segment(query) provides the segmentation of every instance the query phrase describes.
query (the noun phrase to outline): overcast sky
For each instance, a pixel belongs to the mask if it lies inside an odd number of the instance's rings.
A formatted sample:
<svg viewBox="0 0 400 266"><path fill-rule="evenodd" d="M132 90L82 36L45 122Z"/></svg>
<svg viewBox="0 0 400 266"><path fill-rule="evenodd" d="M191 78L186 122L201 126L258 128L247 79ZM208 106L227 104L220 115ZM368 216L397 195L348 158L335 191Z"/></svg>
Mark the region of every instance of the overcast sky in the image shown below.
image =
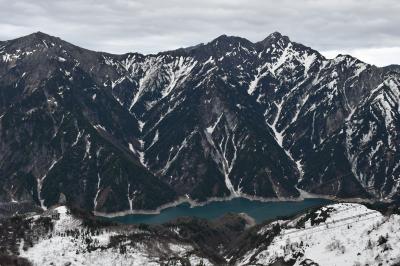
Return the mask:
<svg viewBox="0 0 400 266"><path fill-rule="evenodd" d="M379 65L400 64L400 0L394 0L145 0L141 1L133 0L70 0L66 1L50 0L0 0L0 40L6 40L40 31L56 36L85 48L116 53L132 52L151 53L207 42L222 34L242 36L252 41L262 40L274 30L289 36L291 40L302 43L320 51L328 57L333 57L340 53L349 53L369 63Z"/></svg>

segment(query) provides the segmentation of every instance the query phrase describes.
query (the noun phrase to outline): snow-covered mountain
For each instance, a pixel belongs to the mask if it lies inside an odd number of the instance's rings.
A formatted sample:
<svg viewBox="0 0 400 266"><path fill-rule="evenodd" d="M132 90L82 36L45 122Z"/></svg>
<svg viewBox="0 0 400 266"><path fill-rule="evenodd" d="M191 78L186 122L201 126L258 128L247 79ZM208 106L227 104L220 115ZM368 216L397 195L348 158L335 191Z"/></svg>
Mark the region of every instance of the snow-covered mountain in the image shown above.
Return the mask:
<svg viewBox="0 0 400 266"><path fill-rule="evenodd" d="M151 55L133 53L118 55L86 50L39 32L21 38L0 43L0 201L33 201L45 208L65 199L70 204L101 212L113 212L140 209L153 209L183 197L201 201L214 197L232 197L295 198L300 196L297 187L309 192L340 197L363 197L381 200L399 197L400 178L399 124L399 85L400 75L396 66L380 68L362 62L348 55L341 55L331 60L310 48L292 41L276 32L260 42L254 43L242 38L222 35L209 43Z"/></svg>

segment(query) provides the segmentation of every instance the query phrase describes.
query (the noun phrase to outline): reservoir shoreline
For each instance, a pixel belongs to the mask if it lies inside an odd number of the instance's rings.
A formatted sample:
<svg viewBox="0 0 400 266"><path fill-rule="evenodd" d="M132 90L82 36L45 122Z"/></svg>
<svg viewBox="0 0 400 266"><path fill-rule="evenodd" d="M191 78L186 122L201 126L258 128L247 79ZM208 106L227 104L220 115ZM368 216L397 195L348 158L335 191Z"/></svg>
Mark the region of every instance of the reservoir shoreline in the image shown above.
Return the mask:
<svg viewBox="0 0 400 266"><path fill-rule="evenodd" d="M283 197L277 198L267 198L242 194L239 196L217 197L212 197L204 201L199 202L189 198L190 197L181 197L174 201L161 205L157 208L153 210L138 209L134 210L128 210L116 212L112 212L108 213L95 211L92 212L95 216L107 218L114 218L132 215L156 215L160 214L164 210L171 208L176 207L183 204L189 204L191 208L204 206L211 203L216 202L221 202L230 201L234 199L238 199L243 198L251 201L264 202L298 202L303 201L306 199L323 199L335 202L343 202L366 203L371 203L374 201L369 199L355 198L345 198L343 199L332 196L316 194L310 193L303 190L297 188L300 193L300 196L295 198L287 198Z"/></svg>

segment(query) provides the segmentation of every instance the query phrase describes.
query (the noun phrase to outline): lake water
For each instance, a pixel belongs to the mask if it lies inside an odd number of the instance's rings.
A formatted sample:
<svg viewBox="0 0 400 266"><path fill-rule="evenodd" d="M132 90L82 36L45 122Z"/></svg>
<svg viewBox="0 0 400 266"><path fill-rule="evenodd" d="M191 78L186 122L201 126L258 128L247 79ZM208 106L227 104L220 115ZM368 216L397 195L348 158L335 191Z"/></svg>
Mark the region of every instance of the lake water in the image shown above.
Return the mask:
<svg viewBox="0 0 400 266"><path fill-rule="evenodd" d="M254 219L258 223L281 216L286 216L298 213L308 208L326 205L332 202L326 199L306 199L302 201L292 201L270 202L253 201L243 198L236 198L228 201L212 202L206 205L191 208L189 204L185 203L181 204L180 205L162 210L160 214L138 214L122 216L111 218L108 219L122 223L129 224L136 224L140 223L151 224L158 224L167 222L183 216L191 216L209 219L215 219L227 213L245 213Z"/></svg>

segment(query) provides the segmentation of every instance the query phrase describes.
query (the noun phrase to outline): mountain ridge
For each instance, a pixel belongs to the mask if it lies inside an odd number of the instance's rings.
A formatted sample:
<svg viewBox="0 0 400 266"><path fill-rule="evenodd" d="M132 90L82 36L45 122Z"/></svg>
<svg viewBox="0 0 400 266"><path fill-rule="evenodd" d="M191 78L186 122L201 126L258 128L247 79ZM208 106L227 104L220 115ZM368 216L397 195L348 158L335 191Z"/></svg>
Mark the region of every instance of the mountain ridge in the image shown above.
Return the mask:
<svg viewBox="0 0 400 266"><path fill-rule="evenodd" d="M183 50L190 50L213 43L219 39L231 39L241 40L252 44L257 46L261 46L265 43L269 42L274 39L283 39L288 42L292 42L303 46L312 49L310 46L303 45L303 44L291 41L287 35L284 35L277 31L270 34L262 40L253 42L246 38L234 35L230 35L222 34L206 43L201 43L195 44L191 46L178 48L170 50L157 52L148 54L132 51L121 53L116 53L108 52L100 50L93 50L81 47L58 37L41 31L37 31L27 35L12 39L0 41L0 44L19 40L24 40L34 38L41 40L57 40L66 43L75 47L81 49L92 52L97 53L107 54L116 56L133 55L135 54L141 56L155 56L159 55L178 51ZM389 67L395 67L400 66L396 64L392 64L387 66L383 66L382 68ZM351 54L343 54L354 58ZM339 53L336 57L342 56L344 55ZM319 54L323 57L328 60L335 59L328 59L321 54ZM318 52L317 49L313 51ZM357 59L361 61L363 60Z"/></svg>

